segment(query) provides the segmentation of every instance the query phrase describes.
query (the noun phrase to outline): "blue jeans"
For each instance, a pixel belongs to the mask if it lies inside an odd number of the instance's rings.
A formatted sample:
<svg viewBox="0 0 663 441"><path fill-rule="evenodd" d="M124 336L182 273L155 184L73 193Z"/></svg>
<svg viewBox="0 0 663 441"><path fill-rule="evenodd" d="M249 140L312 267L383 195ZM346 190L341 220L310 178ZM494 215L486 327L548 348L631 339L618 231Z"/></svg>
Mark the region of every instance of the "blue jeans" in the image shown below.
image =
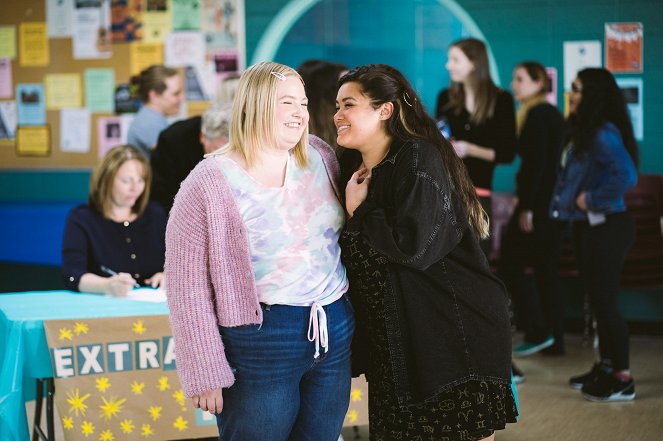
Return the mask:
<svg viewBox="0 0 663 441"><path fill-rule="evenodd" d="M236 382L229 388L223 390L223 409L217 420L221 441L337 441L348 407L351 382L350 347L355 324L353 311L348 298L344 296L335 302L325 307L329 337L328 353L321 349L319 358L314 360L315 344L307 339L310 308L280 305L263 306L263 324L220 328L227 358L234 371Z"/></svg>

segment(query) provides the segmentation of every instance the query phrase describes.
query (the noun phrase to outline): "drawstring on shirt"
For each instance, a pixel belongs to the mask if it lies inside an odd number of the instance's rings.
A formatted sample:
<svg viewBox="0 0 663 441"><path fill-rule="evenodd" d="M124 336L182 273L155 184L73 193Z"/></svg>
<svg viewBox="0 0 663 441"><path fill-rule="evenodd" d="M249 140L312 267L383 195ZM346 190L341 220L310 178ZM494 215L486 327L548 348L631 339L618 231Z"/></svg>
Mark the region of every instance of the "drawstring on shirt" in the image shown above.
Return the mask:
<svg viewBox="0 0 663 441"><path fill-rule="evenodd" d="M328 352L328 333L326 313L323 308L318 302L314 302L311 307L308 332L307 333L309 342L315 342L316 352L315 350L314 360L320 357L320 347L324 348L324 353Z"/></svg>

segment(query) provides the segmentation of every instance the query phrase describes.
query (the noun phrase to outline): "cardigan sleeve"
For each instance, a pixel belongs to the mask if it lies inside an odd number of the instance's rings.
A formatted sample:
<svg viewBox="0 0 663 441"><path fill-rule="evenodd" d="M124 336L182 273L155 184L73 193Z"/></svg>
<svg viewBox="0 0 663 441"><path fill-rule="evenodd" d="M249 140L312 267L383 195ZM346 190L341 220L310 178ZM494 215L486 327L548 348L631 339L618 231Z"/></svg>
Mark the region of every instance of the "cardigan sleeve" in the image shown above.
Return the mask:
<svg viewBox="0 0 663 441"><path fill-rule="evenodd" d="M184 394L189 397L219 388L231 386L234 382L234 376L227 360L218 327L218 322L215 310L216 294L211 280L209 264L210 245L215 239L210 237L210 231L208 219L208 195L209 179L213 179L209 171L203 167L197 167L184 182L175 199L166 230L166 255L165 268L167 297L170 311L170 320L176 351L177 368Z"/></svg>
<svg viewBox="0 0 663 441"><path fill-rule="evenodd" d="M78 291L80 279L83 275L89 272L88 265L88 250L90 246L88 237L82 224L83 220L79 208L74 208L70 212L67 218L64 233L62 247L62 271L65 287L72 291Z"/></svg>

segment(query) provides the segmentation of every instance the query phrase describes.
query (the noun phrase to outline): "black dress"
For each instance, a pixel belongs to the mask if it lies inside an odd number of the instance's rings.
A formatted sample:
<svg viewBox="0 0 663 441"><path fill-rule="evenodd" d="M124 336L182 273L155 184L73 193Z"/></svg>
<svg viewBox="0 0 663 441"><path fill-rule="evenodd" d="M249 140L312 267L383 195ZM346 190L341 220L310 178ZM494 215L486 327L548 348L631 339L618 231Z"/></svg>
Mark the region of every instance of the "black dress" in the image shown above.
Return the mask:
<svg viewBox="0 0 663 441"><path fill-rule="evenodd" d="M479 440L489 436L496 430L504 429L507 422L514 422L518 413L508 384L473 380L454 386L423 403L400 407L396 397L387 340L384 300L386 290L390 289L387 260L355 235L344 232L340 238L345 264L352 289L352 301L358 321L364 320L363 327L371 330L363 346L368 353L362 354L368 362L365 367L369 386L369 432L371 441L414 440L437 440L441 441L464 440Z"/></svg>

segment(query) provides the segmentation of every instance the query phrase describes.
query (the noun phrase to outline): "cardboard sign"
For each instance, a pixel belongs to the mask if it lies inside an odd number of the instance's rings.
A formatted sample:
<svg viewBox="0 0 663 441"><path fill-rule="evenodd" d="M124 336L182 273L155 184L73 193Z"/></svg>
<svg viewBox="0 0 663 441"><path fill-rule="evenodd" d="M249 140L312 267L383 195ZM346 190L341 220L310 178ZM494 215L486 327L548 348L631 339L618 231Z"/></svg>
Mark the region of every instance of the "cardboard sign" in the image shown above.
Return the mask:
<svg viewBox="0 0 663 441"><path fill-rule="evenodd" d="M174 344L167 315L44 321L55 381L55 400L66 441L93 440L147 440L191 439L218 436L215 417L192 406L191 400L184 396L176 371ZM348 411L344 425L349 426L368 424L367 385L363 377L353 380Z"/></svg>

